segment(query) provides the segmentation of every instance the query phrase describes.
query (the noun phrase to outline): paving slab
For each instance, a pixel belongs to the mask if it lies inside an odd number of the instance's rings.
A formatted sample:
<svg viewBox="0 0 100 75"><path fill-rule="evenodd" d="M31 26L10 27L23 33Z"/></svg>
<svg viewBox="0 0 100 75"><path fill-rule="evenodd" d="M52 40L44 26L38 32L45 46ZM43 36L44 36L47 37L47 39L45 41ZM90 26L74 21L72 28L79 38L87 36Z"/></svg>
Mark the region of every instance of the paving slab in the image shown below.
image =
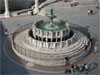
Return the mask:
<svg viewBox="0 0 100 75"><path fill-rule="evenodd" d="M0 52L2 53L1 56L2 63L1 68L2 68L1 73L4 74L8 75L8 74L12 75L10 74L17 75L67 75L64 73L47 73L32 71L24 68L18 65L13 62L7 57L5 55L3 51L3 44L6 37L4 34L4 28L5 26L8 30L9 35L10 34L12 33L18 28L22 25L33 22L34 20L36 21L42 19L47 19L46 17L38 16L23 16L25 17L16 18L4 19L0 21L0 37L1 45ZM99 22L99 16L100 12L99 14L94 14L96 15L89 16L85 13L82 13L78 14L74 14L64 15L60 15L56 18L67 20L68 20L68 22L73 24L77 24L86 28L87 29L88 29L95 33L98 36L96 37L99 41L100 38L98 37L100 33L99 32L100 23ZM100 65L99 64L100 58L99 60L100 52L97 56L90 64L94 64L90 67L93 69L89 71L88 75L99 75L100 73L99 74L99 69ZM75 72L74 75L84 75L84 71L83 73ZM16 25L19 24L21 25ZM94 66L95 64L95 68ZM100 46L100 43L99 44Z"/></svg>

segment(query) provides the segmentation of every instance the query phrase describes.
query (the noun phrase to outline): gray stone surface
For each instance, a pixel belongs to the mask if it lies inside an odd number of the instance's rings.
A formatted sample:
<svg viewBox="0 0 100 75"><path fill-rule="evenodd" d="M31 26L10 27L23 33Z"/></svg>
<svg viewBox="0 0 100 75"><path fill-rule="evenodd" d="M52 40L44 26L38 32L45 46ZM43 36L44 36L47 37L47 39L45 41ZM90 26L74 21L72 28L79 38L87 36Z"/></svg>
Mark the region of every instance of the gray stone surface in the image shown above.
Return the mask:
<svg viewBox="0 0 100 75"><path fill-rule="evenodd" d="M27 69L13 62L9 59L7 58L9 57L6 57L3 51L3 44L6 37L4 34L3 30L5 30L2 28L6 27L8 29L8 33L10 34L14 32L16 29L25 24L27 24L37 20L43 19L47 19L46 17L38 16L27 16L23 17L15 18L5 19L0 21L0 43L1 41L0 45L0 49L1 65L1 75L67 75L64 73L45 73L33 71ZM100 28L99 17L100 13L98 11L98 14L96 14L89 16L85 13L75 14L57 15L59 16L56 18L61 19L68 20L68 23L77 24L86 28L87 31L88 29L95 33L95 35L97 35L96 37L98 41L100 38L99 38L100 36L99 29ZM99 59L100 53L100 52L97 53L99 53L97 57L92 61L91 61L90 65L91 65L88 75L100 75L100 71L99 73L100 70L99 67L100 69L99 61L100 63L100 57ZM84 72L80 73L79 72L75 72L75 73L71 75L82 75L86 74ZM100 43L99 41L99 45L100 47ZM99 36L98 38L97 36Z"/></svg>

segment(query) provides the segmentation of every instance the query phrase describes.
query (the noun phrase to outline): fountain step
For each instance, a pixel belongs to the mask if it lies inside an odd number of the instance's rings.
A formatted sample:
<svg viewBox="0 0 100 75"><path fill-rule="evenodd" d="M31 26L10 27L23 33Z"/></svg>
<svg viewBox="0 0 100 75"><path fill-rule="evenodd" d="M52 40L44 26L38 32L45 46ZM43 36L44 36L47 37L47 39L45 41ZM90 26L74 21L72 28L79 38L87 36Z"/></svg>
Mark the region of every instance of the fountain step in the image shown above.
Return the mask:
<svg viewBox="0 0 100 75"><path fill-rule="evenodd" d="M85 44L87 43L87 39L84 35L79 32L76 33L78 33L77 36L77 43L76 43L72 45L71 44L69 48L67 47L61 48L62 50L63 51L58 51L58 49L57 50L58 52L53 53L52 51L47 51L47 53L42 52L42 48L36 47L32 44L30 43L28 39L26 38L28 37L27 34L28 30L25 31L20 33L16 36L14 41L19 45L15 47L17 47L17 48L15 52L15 53L24 59L35 63L48 66L57 65L64 65L64 58L68 56L68 57L72 59L70 59L71 62L75 62L79 60L85 56L87 54L85 54L86 52L84 48L85 48ZM49 50L47 49L45 48L45 50ZM41 64L40 62L41 60ZM31 45L31 48L30 46ZM22 47L19 47L20 46ZM22 50L19 50L20 49ZM27 53L24 53L25 52Z"/></svg>
<svg viewBox="0 0 100 75"><path fill-rule="evenodd" d="M31 47L30 46L31 50L34 45L30 43L29 47L30 45ZM46 48L41 48L44 49ZM26 42L26 41L25 40L25 42ZM62 49L62 48L61 47L61 49Z"/></svg>
<svg viewBox="0 0 100 75"><path fill-rule="evenodd" d="M71 53L72 54L75 49L75 52L77 52L78 50L79 49L82 48L84 46L84 44L86 42L86 38L81 39L81 41L79 41L79 43L76 44L76 45L71 46L71 48L68 48L67 50L65 49L65 51L63 53ZM41 48L38 48L33 46L33 45L28 42L28 40L22 38L22 41L24 41L24 44L22 42L20 42L20 40L17 39L17 40L15 39L17 41L17 44L21 44L22 47L25 48L26 47L26 49L32 50L31 51L35 51L33 50L35 48L35 49L40 49L40 51L38 51L38 52L41 52L42 53L41 51ZM54 55L55 53L57 54L58 52L53 53ZM23 33L18 36L22 35ZM20 43L18 43L18 40ZM61 51L59 53L62 53ZM68 52L67 50L69 50ZM49 54L51 53L49 52ZM37 53L37 50L36 50ZM28 45L30 45L28 46ZM30 46L32 46L30 47ZM26 34L25 35L26 35ZM20 38L21 39L21 38ZM84 41L85 40L85 41ZM84 41L84 42L83 42ZM34 48L33 48L34 47ZM51 52L52 53L52 52Z"/></svg>
<svg viewBox="0 0 100 75"><path fill-rule="evenodd" d="M91 46L91 43L88 48L86 49L88 50L84 50L75 56L71 59L71 63L72 61L73 63L78 61L87 56L88 53Z"/></svg>
<svg viewBox="0 0 100 75"><path fill-rule="evenodd" d="M72 57L72 56L77 54L81 52L83 47L84 49L85 47L84 42L83 44L81 40L81 44L80 42L78 46L77 44L77 47L73 49L72 47L73 50L72 50L67 53L67 52L65 53L69 55L68 56ZM84 40L84 39L83 38L83 40Z"/></svg>

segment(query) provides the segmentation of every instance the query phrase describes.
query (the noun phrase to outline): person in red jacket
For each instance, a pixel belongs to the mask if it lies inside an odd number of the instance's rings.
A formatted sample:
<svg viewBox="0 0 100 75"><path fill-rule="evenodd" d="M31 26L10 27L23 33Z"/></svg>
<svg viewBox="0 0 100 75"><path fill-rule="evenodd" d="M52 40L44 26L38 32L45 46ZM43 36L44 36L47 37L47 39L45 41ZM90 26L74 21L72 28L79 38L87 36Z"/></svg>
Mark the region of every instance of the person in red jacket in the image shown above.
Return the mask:
<svg viewBox="0 0 100 75"><path fill-rule="evenodd" d="M89 8L87 12L89 16L90 15L91 15L90 9Z"/></svg>
<svg viewBox="0 0 100 75"><path fill-rule="evenodd" d="M89 11L88 12L87 11L88 15L93 15L93 11L94 12L92 8L87 10Z"/></svg>
<svg viewBox="0 0 100 75"><path fill-rule="evenodd" d="M4 29L5 35L8 35L8 29L6 28Z"/></svg>

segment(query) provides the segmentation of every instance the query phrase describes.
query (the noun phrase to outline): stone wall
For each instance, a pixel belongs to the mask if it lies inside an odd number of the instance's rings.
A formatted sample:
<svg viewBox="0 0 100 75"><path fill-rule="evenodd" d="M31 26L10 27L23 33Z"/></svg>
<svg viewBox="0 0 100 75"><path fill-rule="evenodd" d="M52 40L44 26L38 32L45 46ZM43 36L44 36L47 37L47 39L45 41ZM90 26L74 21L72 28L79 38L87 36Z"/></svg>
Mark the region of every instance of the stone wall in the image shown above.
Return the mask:
<svg viewBox="0 0 100 75"><path fill-rule="evenodd" d="M9 2L9 7L10 11L23 9L31 7L34 3L34 0L8 0ZM3 13L5 9L4 8L4 0L0 0L0 13Z"/></svg>

